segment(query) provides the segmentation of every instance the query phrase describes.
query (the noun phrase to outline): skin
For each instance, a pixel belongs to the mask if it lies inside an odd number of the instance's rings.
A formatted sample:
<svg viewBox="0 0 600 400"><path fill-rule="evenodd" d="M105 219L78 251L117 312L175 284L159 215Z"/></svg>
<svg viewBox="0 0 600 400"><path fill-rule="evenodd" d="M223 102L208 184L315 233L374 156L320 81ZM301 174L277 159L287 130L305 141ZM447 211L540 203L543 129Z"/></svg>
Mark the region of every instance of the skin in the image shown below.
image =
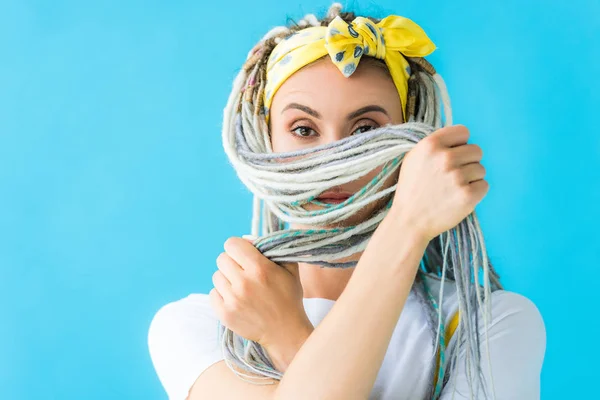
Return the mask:
<svg viewBox="0 0 600 400"><path fill-rule="evenodd" d="M301 69L287 79L275 94L270 111L270 128L273 153L286 152L319 146L339 140L351 135L358 135L372 129L389 124L398 124L403 122L401 104L397 90L385 65L369 57L363 57L356 71L348 78L344 77L328 56L324 57ZM318 265L306 263L298 263L300 278L305 298L321 298L337 300L356 268L323 268ZM387 203L390 197L384 197L378 201L371 203L349 218L340 222L338 226L355 225L367 219ZM342 186L342 190L355 193L375 177L382 170L380 166L359 179ZM397 182L398 174L392 174L383 185L385 189ZM370 106L376 106L381 110L370 110L347 118L353 113ZM363 253L360 252L338 261L358 260ZM310 204L303 206L306 210L322 209L319 205ZM291 223L291 229L306 229L310 227Z"/></svg>

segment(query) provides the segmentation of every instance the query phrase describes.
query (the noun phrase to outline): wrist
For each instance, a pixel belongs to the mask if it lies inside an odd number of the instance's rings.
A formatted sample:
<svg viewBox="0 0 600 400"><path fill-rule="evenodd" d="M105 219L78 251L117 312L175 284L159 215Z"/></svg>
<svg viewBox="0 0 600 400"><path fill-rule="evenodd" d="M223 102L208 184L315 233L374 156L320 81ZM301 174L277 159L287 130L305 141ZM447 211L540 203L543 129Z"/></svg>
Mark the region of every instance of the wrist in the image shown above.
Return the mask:
<svg viewBox="0 0 600 400"><path fill-rule="evenodd" d="M306 340L314 330L314 326L308 320L306 323L295 329L288 335L278 340L267 343L262 346L266 351L277 370L284 372L292 361L296 354L300 349Z"/></svg>
<svg viewBox="0 0 600 400"><path fill-rule="evenodd" d="M407 242L412 245L425 249L432 239L432 238L427 235L424 229L417 224L414 219L396 209L392 206L387 214L381 223L389 226L391 230L401 233L404 242Z"/></svg>

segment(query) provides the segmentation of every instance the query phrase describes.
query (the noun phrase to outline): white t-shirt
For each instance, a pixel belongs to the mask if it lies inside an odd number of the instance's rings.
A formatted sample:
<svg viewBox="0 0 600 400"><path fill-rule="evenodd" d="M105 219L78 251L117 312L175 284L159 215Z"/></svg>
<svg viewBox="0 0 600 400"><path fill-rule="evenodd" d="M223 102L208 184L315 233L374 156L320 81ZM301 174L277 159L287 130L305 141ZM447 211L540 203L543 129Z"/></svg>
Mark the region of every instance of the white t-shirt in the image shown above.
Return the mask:
<svg viewBox="0 0 600 400"><path fill-rule="evenodd" d="M171 400L184 400L199 375L211 365L223 359L218 338L217 317L210 304L209 295L194 293L165 305L155 314L149 328L148 341L150 355L158 377ZM492 318L490 322L489 343L496 400L534 400L540 398L540 377L546 346L546 334L544 322L538 309L532 301L522 295L509 291L499 290L492 293ZM368 400L410 400L425 399L430 370L435 366L435 354L432 342L432 334L426 320L426 315L415 295L411 291L395 328L383 362ZM460 354L456 374L450 377L450 381L442 393L440 400L461 399L470 399L468 381L464 367L465 349ZM319 298L304 298L304 305L308 316L314 327L320 323L334 304L334 300ZM444 284L444 301L442 306L447 326L451 317L458 308L455 283L447 280ZM489 369L485 340L483 318L480 318L481 366L484 376L489 380ZM439 293L440 279L432 275L427 275L427 281L435 297ZM452 397L452 383L456 381L456 394ZM456 341L454 336L449 345L448 351L454 346Z"/></svg>

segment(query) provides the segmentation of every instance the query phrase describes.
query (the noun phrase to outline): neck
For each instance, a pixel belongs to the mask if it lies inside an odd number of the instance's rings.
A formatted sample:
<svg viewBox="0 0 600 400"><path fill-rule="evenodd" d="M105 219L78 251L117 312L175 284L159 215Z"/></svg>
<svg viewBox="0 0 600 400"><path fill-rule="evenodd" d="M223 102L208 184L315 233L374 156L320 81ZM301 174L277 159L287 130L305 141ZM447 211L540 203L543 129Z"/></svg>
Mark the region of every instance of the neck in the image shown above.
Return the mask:
<svg viewBox="0 0 600 400"><path fill-rule="evenodd" d="M300 278L304 293L303 298L323 298L333 300L337 300L343 291L356 267L344 268L328 268L313 264L298 262ZM341 262L345 262L359 259L362 252L335 261Z"/></svg>
<svg viewBox="0 0 600 400"><path fill-rule="evenodd" d="M347 284L356 267L344 268L333 268L323 267L317 264L298 262L299 274L303 290L303 298L323 298L337 301ZM334 261L338 262L359 261L362 251ZM315 227L306 225L296 224L291 224L289 228L296 229L310 229Z"/></svg>

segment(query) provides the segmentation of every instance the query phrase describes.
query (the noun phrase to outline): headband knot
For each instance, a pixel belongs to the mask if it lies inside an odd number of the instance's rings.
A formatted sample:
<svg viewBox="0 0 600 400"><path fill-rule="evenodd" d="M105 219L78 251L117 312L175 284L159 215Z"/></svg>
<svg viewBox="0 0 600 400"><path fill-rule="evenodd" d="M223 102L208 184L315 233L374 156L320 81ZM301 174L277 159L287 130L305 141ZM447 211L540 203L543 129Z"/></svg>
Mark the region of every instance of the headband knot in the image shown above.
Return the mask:
<svg viewBox="0 0 600 400"><path fill-rule="evenodd" d="M376 27L371 21L366 18L360 17L355 18L351 23L348 23L338 16L331 21L327 28L325 39L325 46L332 60L345 77L349 77L355 70L360 60L363 55L371 56L383 60L386 53L384 36L380 27Z"/></svg>

